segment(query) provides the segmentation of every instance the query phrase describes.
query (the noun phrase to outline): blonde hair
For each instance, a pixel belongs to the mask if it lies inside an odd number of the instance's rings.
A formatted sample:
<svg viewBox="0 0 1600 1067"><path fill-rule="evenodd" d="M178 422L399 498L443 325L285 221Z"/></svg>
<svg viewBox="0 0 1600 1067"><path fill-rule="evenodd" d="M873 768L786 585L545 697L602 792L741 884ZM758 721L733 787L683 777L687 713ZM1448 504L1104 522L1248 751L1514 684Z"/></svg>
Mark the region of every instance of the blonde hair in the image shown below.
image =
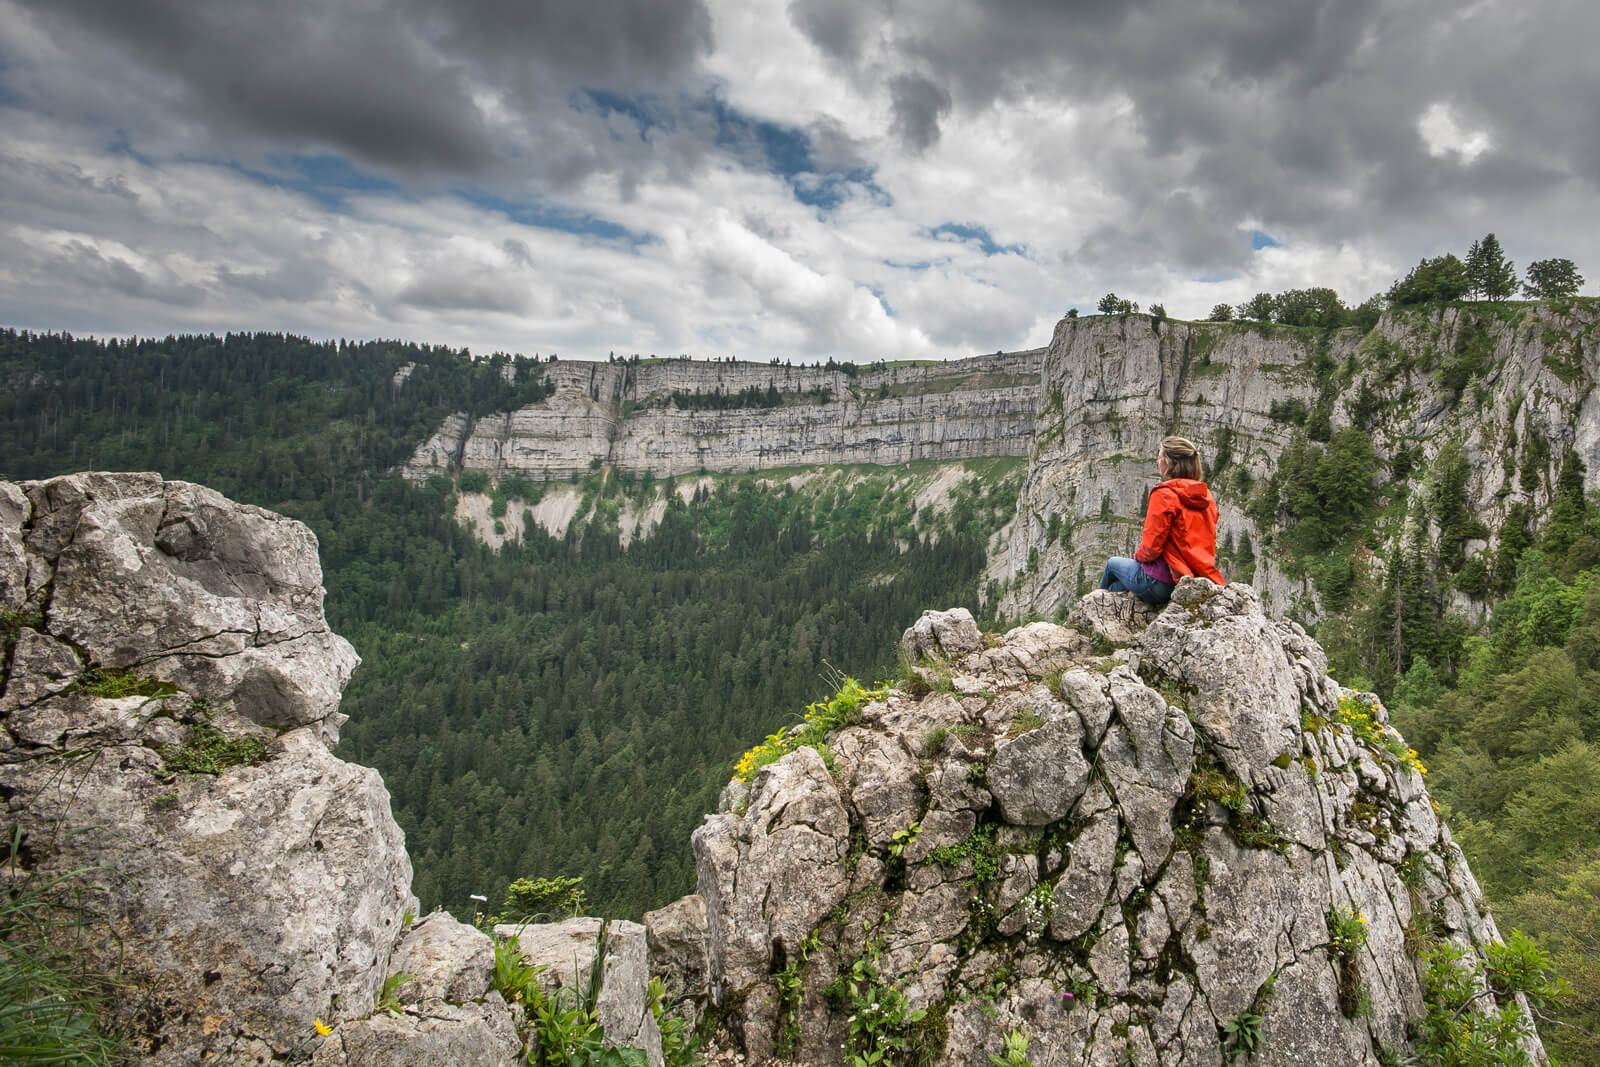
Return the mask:
<svg viewBox="0 0 1600 1067"><path fill-rule="evenodd" d="M1203 480L1203 467L1197 447L1193 442L1181 437L1170 436L1163 439L1160 445L1160 453L1166 460L1168 478L1181 478L1199 480Z"/></svg>

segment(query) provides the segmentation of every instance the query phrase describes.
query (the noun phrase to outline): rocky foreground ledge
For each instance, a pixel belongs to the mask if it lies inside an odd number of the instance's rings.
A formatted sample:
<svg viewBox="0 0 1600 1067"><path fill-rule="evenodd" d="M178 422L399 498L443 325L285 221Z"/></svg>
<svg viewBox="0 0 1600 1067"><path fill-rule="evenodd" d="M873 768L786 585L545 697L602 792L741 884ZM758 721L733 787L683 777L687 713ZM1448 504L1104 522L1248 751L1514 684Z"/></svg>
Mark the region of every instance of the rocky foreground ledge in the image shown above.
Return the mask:
<svg viewBox="0 0 1600 1067"><path fill-rule="evenodd" d="M693 840L708 920L711 998L724 1012L725 1039L756 1061L776 1056L809 1064L839 1063L841 1046L860 1050L899 1019L907 1040L942 1065L983 1063L1020 1033L1034 1064L1218 1065L1253 1052L1256 1064L1399 1063L1413 1043L1407 1025L1425 1014L1420 954L1447 941L1465 949L1465 971L1500 939L1477 886L1425 789L1420 766L1391 728L1376 698L1341 689L1328 675L1324 654L1297 624L1267 619L1252 589L1185 579L1159 615L1125 594L1090 593L1065 626L1034 622L999 637L981 635L966 611L927 613L904 637L915 680L867 706L820 748L799 748L731 786ZM1520 994L1503 998L1526 1027L1525 1052L1545 1061ZM1479 1007L1501 1009L1486 992Z"/></svg>
<svg viewBox="0 0 1600 1067"><path fill-rule="evenodd" d="M1064 627L1042 622L983 636L965 611L927 613L904 636L911 678L856 700L835 720L790 735L746 767L693 838L701 892L632 923L585 919L513 930L545 989L599 986L595 1011L611 1040L662 1064L662 1036L644 995L653 974L686 997L717 1061L840 1063L842 1048L917 1051L925 1063L981 1064L1021 1037L1034 1064L1218 1065L1249 1049L1262 1064L1373 1064L1403 1060L1425 1006L1420 961L1429 945L1457 944L1470 971L1499 940L1478 889L1380 704L1331 681L1322 652L1296 625L1267 619L1251 589L1185 580L1159 614L1122 595L1091 593ZM54 885L94 920L75 949L115 986L107 1011L133 1059L147 1064L504 1065L525 1061L530 1022L497 989L491 937L438 912L416 921L409 860L378 774L334 759L339 696L358 658L325 624L315 538L300 523L152 474L86 474L0 486L0 783L8 885ZM1526 1054L1544 1063L1523 999L1485 989L1472 1010L1504 1011L1527 1027Z"/></svg>

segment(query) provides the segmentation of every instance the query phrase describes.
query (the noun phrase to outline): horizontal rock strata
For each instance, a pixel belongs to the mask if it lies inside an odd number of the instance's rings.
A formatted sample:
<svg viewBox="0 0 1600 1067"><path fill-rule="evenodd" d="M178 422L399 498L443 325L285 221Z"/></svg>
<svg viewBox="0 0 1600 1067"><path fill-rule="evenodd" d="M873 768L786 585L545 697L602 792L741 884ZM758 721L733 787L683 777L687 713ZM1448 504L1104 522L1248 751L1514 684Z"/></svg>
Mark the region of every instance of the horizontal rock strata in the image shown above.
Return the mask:
<svg viewBox="0 0 1600 1067"><path fill-rule="evenodd" d="M741 472L797 465L866 463L888 465L914 461L1026 455L1031 441L1042 349L924 366L867 367L854 374L826 367L669 360L642 364L557 362L543 365L542 372L555 389L551 397L517 411L470 420L464 415L451 416L406 464L405 473L418 481L458 466L495 475L518 474L538 479L564 478L602 464L664 476L700 471ZM721 408L677 405L673 397L735 396L746 390L772 391L782 402L772 407Z"/></svg>

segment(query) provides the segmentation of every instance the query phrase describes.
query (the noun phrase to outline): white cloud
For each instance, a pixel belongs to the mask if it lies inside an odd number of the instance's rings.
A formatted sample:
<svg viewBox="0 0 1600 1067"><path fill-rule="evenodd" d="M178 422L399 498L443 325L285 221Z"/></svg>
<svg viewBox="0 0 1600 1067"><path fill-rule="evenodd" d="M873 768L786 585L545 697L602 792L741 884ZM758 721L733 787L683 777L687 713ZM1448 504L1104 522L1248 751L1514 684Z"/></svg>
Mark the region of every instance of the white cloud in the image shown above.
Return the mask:
<svg viewBox="0 0 1600 1067"><path fill-rule="evenodd" d="M1574 170L1560 151L1581 137L1525 145L1549 100L1513 122L1505 92L1491 100L1439 74L1481 18L1460 23L1438 59L1424 45L1421 15L1359 39L1360 72L1298 101L1266 64L1235 85L1217 60L1208 83L1163 81L1182 56L1120 41L1113 18L1095 47L1109 50L1092 85L1065 82L1095 53L1075 37L1047 44L958 3L958 29L900 18L866 25L849 64L827 55L790 20L792 0L711 0L714 50L661 84L649 106L663 112L642 134L628 111L580 106L542 81L536 102L513 78L465 75L470 105L498 153L489 173L383 169L329 145L226 126L181 105L186 87L114 46L45 31L56 23L0 0L0 236L12 251L0 264L0 323L77 332L284 329L320 336L386 337L586 358L621 352L870 360L903 356L949 357L1043 344L1068 305L1091 306L1108 290L1190 319L1258 293L1325 284L1353 303L1385 288L1417 256L1464 249L1488 214L1518 261L1553 255L1600 262L1593 218L1594 169ZM937 80L946 72L912 36L925 30L993 51L1008 41L1048 57L1023 72L999 72L976 93L950 75L951 107L924 151L907 152L895 135L891 79L910 72ZM712 114L683 105L710 91L739 114L810 134L813 158L843 201L822 210L799 201L788 176L763 170L759 135L730 151ZM292 156L336 155L393 186L298 193ZM482 205L499 202L622 226L630 237L612 238L523 223ZM1342 95L1363 78L1388 78L1382 103ZM933 236L945 223L982 229L1002 254L989 254L979 237ZM1267 230L1283 247L1251 250L1248 229ZM1125 79L1111 52L1146 71ZM853 18L859 8L841 0L826 11ZM872 184L843 183L845 169Z"/></svg>
<svg viewBox="0 0 1600 1067"><path fill-rule="evenodd" d="M1438 159L1454 153L1464 165L1472 163L1492 147L1492 139L1487 131L1470 129L1457 118L1450 104L1443 102L1434 102L1422 113L1417 122L1417 129L1430 155Z"/></svg>

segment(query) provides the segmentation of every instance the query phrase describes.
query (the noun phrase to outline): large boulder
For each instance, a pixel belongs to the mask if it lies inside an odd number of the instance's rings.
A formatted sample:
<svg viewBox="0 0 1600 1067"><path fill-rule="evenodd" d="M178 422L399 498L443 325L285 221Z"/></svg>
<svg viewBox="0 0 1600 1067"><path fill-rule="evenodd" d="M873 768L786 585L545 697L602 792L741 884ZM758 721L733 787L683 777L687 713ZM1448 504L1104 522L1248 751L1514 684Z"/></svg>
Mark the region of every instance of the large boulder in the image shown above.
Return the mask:
<svg viewBox="0 0 1600 1067"><path fill-rule="evenodd" d="M7 873L72 896L105 935L84 937L76 949L85 965L113 976L117 992L108 1008L134 1056L149 1064L308 1058L318 1038L314 1027L370 1014L413 899L410 863L378 773L334 758L338 697L358 658L325 624L315 538L302 524L154 474L82 474L40 482L0 483L0 609L6 613L4 692L0 696L0 795L6 798L7 836L19 836Z"/></svg>
<svg viewBox="0 0 1600 1067"><path fill-rule="evenodd" d="M818 752L803 747L757 772L744 814L725 813L710 817L692 836L701 896L706 906L712 997L717 1004L769 974L774 961L797 958L810 930L845 897L849 885L844 865L851 825L838 786Z"/></svg>
<svg viewBox="0 0 1600 1067"><path fill-rule="evenodd" d="M902 652L910 659L948 659L957 658L982 650L982 637L971 612L963 607L944 611L926 610L913 626L906 631L901 643Z"/></svg>
<svg viewBox="0 0 1600 1067"><path fill-rule="evenodd" d="M693 837L709 938L710 990L725 1010L717 1041L760 1062L771 1055L806 1064L838 1063L841 1043L861 1054L862 1013L926 1011L921 1022L894 1030L928 1062L953 1066L987 1061L1014 1028L1028 1034L1033 1063L1219 1065L1229 1053L1229 1024L1258 1028L1257 1064L1378 1064L1386 1048L1407 1055L1408 1024L1424 1014L1417 938L1441 937L1480 961L1499 934L1462 856L1436 815L1418 769L1341 723L1339 700L1366 700L1328 678L1326 657L1298 625L1268 619L1251 588L1183 579L1165 609L1149 609L1127 594L1092 593L1072 616L1086 631L1035 622L988 644L950 613L929 613L904 635L904 651L932 662L909 690L893 692L816 751L802 747L758 773L751 788L725 791L730 806L710 817ZM1344 957L1332 945L1329 917L1360 916L1366 944ZM1484 997L1481 1007L1529 1018L1520 999Z"/></svg>
<svg viewBox="0 0 1600 1067"><path fill-rule="evenodd" d="M0 536L7 540L0 561L24 555L27 575L23 587L16 586L15 565L0 562L0 577L10 575L4 600L40 604L47 617L45 632L81 650L93 665L161 678L212 702L231 702L252 721L275 727L314 726L330 745L337 739L339 695L359 660L350 644L328 630L322 611L323 590L315 536L303 524L258 508L235 504L210 489L149 474L120 475L87 473L10 487L9 499L19 487L29 504L27 523L8 533L11 504L0 505Z"/></svg>
<svg viewBox="0 0 1600 1067"><path fill-rule="evenodd" d="M437 1067L447 1064L457 1067L510 1067L527 1062L509 1010L497 993L490 993L484 1006L462 1006L439 1001L424 1012L380 1013L341 1025L318 1046L312 1061L314 1067Z"/></svg>

